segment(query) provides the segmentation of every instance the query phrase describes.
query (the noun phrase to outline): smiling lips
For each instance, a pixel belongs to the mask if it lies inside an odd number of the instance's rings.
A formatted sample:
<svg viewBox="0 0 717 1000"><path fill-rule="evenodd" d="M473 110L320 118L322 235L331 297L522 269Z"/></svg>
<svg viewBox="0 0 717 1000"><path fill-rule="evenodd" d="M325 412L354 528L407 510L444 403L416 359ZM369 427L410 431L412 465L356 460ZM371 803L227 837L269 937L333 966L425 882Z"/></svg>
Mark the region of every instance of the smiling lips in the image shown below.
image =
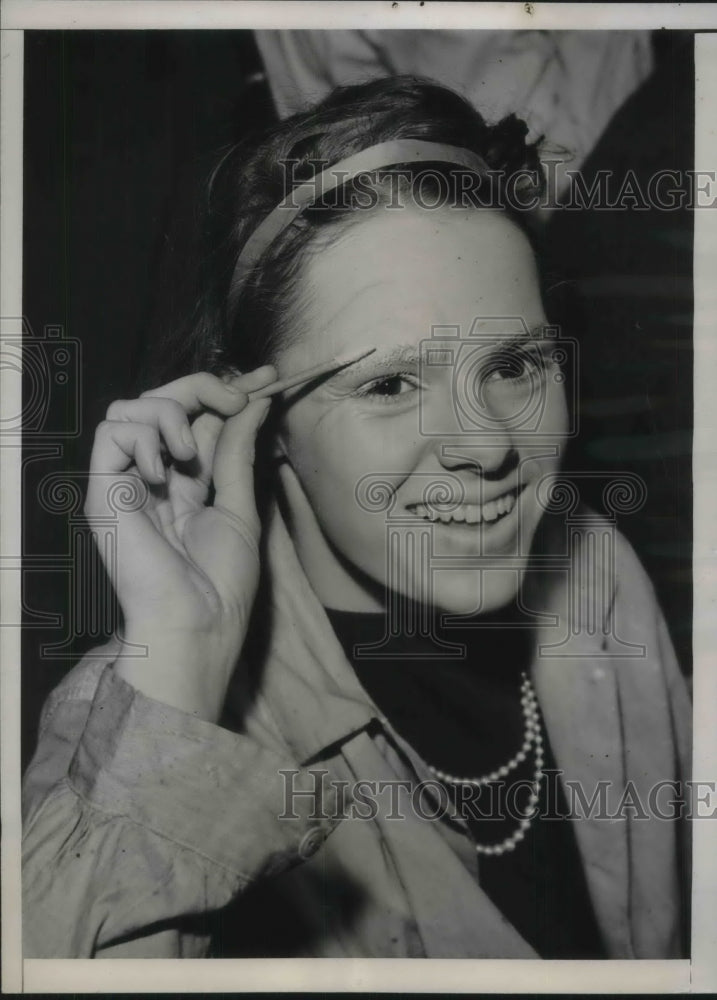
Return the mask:
<svg viewBox="0 0 717 1000"><path fill-rule="evenodd" d="M496 498L481 505L476 504L438 503L427 504L419 503L409 505L409 509L418 517L433 522L439 521L445 524L457 523L476 524L483 522L493 522L510 513L515 505L516 497L520 491L517 487L510 490Z"/></svg>

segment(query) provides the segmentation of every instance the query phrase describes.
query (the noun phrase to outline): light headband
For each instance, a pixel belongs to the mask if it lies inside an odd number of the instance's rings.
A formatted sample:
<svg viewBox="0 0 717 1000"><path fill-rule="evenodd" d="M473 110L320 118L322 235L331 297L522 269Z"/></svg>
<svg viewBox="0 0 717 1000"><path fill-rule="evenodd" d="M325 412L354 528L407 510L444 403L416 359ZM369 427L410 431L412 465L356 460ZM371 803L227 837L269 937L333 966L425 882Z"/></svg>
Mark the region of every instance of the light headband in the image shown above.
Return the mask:
<svg viewBox="0 0 717 1000"><path fill-rule="evenodd" d="M399 139L376 144L342 160L294 188L269 214L259 225L246 242L237 260L230 287L230 298L235 300L246 276L272 242L305 209L331 191L351 181L359 174L402 163L437 162L462 166L479 175L488 172L488 165L479 155L467 149L446 144L412 139Z"/></svg>

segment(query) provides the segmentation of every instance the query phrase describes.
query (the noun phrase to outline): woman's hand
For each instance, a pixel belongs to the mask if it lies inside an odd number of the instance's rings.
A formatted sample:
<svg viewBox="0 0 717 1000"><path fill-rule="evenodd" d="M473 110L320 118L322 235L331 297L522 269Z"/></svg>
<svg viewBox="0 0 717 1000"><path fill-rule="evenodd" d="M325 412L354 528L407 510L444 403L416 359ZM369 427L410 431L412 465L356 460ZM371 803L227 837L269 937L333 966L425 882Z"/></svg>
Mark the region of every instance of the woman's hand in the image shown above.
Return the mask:
<svg viewBox="0 0 717 1000"><path fill-rule="evenodd" d="M271 365L226 381L207 373L192 374L132 399L113 402L95 436L85 513L92 529L109 516L117 523L116 561L104 560L123 612L125 646L115 668L118 674L145 694L214 722L219 717L231 674L242 646L258 582L260 521L255 507L253 465L256 434L271 405L268 399L249 402L246 394L272 382L277 376ZM117 511L118 485L130 481L139 499L126 510ZM213 506L205 506L213 479L215 494ZM147 655L138 655L132 644L148 647ZM164 449L171 462L166 466L161 455Z"/></svg>

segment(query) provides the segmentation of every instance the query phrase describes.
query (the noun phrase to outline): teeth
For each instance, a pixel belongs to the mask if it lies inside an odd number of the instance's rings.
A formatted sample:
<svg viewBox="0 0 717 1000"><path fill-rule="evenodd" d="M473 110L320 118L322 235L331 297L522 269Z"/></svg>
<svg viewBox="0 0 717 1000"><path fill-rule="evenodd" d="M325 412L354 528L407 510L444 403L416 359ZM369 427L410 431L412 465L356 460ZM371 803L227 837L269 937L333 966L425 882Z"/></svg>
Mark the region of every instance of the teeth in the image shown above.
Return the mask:
<svg viewBox="0 0 717 1000"><path fill-rule="evenodd" d="M433 505L417 504L413 506L414 513L419 517L433 522L440 521L445 524L453 522L471 524L479 524L483 520L493 522L500 516L510 513L515 505L515 497L513 493L508 493L496 499L482 505L468 504L454 505L437 503Z"/></svg>
<svg viewBox="0 0 717 1000"><path fill-rule="evenodd" d="M484 520L492 521L496 520L498 516L498 511L496 501L491 501L483 505L482 512Z"/></svg>

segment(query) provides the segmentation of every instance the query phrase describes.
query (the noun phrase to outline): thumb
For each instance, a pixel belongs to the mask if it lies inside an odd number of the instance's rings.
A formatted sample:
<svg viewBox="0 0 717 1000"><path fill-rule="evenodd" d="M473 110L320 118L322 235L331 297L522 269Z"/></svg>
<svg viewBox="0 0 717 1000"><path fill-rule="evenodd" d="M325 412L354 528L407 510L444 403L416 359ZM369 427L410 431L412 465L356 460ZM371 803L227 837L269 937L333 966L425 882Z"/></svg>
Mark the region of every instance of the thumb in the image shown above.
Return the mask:
<svg viewBox="0 0 717 1000"><path fill-rule="evenodd" d="M253 470L257 432L268 415L271 405L271 399L258 399L248 403L240 413L227 419L217 441L214 457L213 474L216 504L240 516L245 516L254 510L254 493Z"/></svg>

